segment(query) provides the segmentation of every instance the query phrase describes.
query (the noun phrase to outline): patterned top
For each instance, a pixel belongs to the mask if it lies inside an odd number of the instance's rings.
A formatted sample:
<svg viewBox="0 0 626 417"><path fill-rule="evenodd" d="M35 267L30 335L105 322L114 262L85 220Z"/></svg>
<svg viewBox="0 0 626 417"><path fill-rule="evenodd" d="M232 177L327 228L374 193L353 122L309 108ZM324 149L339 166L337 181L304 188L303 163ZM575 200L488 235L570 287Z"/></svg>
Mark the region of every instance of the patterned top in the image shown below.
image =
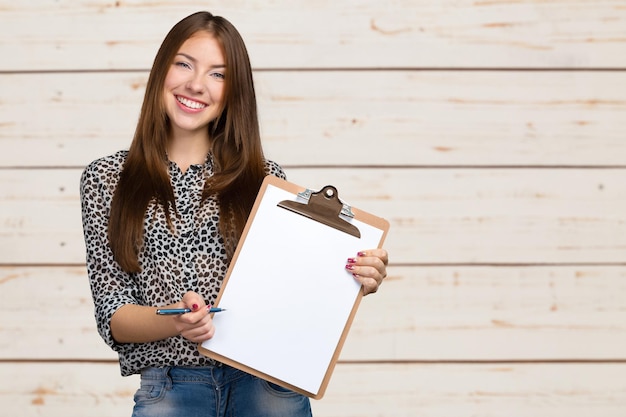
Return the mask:
<svg viewBox="0 0 626 417"><path fill-rule="evenodd" d="M195 343L178 336L151 343L117 343L111 336L110 321L114 311L126 304L161 306L178 302L187 291L195 291L205 298L206 304L214 304L221 284L228 268L223 239L218 231L219 209L216 198L210 198L201 204L201 198L205 180L213 174L213 162L210 154L204 164L192 165L184 174L173 161L169 165L169 173L178 215L170 215L174 231L168 226L163 207L153 202L148 205L144 222L144 243L138 258L143 271L131 274L124 272L114 258L108 243L107 227L112 197L128 152L120 151L112 155L98 159L87 166L81 177L80 186L87 269L94 302L98 332L104 340L119 355L121 375L126 376L140 372L144 367L185 366L200 366L212 364L213 360L200 354ZM266 161L266 173L286 179L282 167L271 161Z"/></svg>

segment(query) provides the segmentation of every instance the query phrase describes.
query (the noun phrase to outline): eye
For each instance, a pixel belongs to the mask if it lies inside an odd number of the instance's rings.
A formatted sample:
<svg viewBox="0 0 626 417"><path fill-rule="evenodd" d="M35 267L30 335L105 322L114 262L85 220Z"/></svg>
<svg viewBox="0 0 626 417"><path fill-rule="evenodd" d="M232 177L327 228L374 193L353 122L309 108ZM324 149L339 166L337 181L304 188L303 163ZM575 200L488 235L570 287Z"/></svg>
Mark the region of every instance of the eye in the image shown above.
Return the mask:
<svg viewBox="0 0 626 417"><path fill-rule="evenodd" d="M210 73L210 76L219 80L221 80L225 79L225 74L220 72L214 72Z"/></svg>
<svg viewBox="0 0 626 417"><path fill-rule="evenodd" d="M191 69L191 68L190 64L184 61L178 61L174 63L176 64L174 65L178 66L182 68Z"/></svg>

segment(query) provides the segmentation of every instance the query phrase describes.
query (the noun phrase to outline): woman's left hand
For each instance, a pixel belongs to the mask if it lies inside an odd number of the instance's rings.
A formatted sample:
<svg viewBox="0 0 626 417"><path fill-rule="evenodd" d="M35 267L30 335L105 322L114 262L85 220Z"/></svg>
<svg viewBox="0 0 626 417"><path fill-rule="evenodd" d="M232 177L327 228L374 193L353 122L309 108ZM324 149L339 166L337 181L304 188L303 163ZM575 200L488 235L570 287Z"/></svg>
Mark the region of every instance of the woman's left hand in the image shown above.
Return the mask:
<svg viewBox="0 0 626 417"><path fill-rule="evenodd" d="M361 283L363 287L363 295L365 295L376 292L383 280L387 275L386 268L388 264L388 254L386 250L382 249L369 249L360 251L355 258L348 258L346 265L346 269L352 273L355 279Z"/></svg>

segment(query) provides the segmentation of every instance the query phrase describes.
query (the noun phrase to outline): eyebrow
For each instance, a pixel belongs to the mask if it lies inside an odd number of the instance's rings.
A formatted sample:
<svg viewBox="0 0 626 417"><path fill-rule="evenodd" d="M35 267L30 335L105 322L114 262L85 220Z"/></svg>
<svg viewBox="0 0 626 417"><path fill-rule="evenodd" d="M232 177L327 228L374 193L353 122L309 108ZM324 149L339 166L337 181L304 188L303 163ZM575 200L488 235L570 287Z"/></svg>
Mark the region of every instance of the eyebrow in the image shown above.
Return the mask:
<svg viewBox="0 0 626 417"><path fill-rule="evenodd" d="M198 61L193 57L185 53L180 52L175 55L177 56L182 56L195 63ZM225 64L218 64L216 65L212 65L211 68L213 69L224 68L226 67Z"/></svg>

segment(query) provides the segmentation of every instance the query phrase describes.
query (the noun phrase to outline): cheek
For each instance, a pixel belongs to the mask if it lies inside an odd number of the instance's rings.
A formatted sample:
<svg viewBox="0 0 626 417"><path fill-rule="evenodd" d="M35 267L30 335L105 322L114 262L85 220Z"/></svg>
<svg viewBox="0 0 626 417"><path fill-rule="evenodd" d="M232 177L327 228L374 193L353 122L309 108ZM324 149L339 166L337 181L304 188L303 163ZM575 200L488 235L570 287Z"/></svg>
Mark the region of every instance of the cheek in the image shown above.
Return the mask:
<svg viewBox="0 0 626 417"><path fill-rule="evenodd" d="M213 84L210 88L210 92L213 99L217 102L221 102L224 100L225 94L225 87L222 82L219 84Z"/></svg>
<svg viewBox="0 0 626 417"><path fill-rule="evenodd" d="M170 90L176 83L176 77L174 76L170 73L169 72L165 79L163 85L163 90L166 91Z"/></svg>
<svg viewBox="0 0 626 417"><path fill-rule="evenodd" d="M165 85L161 91L160 97L157 98L157 101L161 103L162 108L166 111L168 110L170 105L171 105L169 98L173 97L169 91L167 84L163 84Z"/></svg>
<svg viewBox="0 0 626 417"><path fill-rule="evenodd" d="M164 90L170 90L180 85L186 81L187 74L183 71L178 68L173 66L168 71L163 82Z"/></svg>

